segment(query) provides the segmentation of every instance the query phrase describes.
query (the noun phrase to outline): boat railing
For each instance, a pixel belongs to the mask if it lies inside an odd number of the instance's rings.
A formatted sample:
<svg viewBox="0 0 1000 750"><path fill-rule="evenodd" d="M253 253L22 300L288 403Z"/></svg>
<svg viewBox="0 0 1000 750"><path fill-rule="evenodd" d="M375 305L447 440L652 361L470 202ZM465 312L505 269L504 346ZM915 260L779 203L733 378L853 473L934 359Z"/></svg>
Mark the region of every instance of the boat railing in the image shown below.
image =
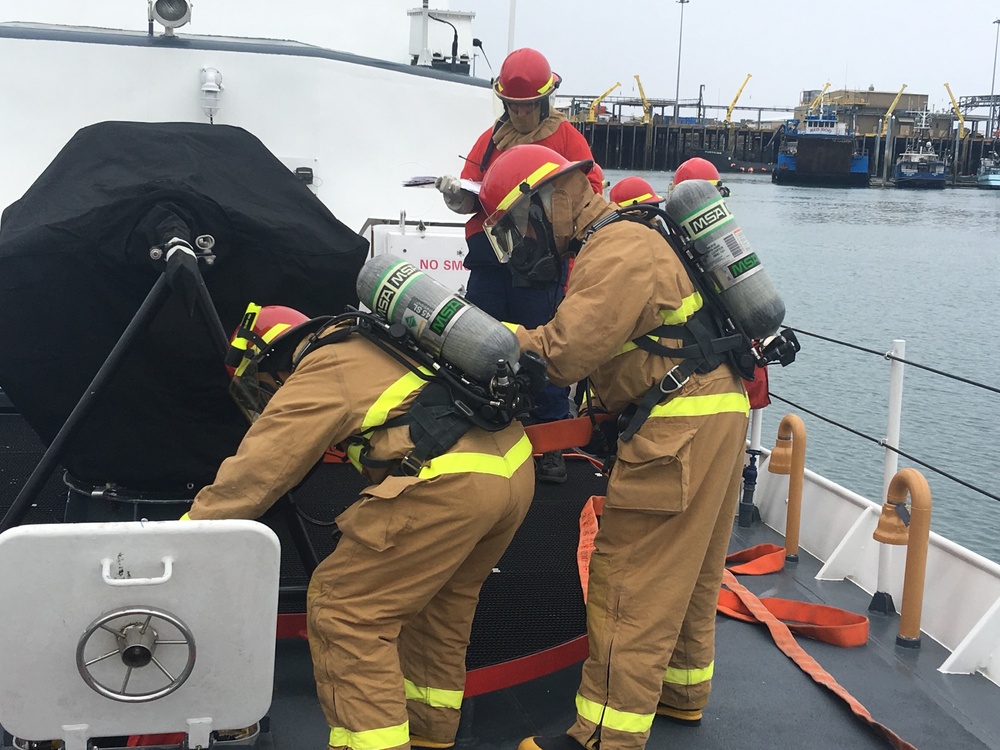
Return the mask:
<svg viewBox="0 0 1000 750"><path fill-rule="evenodd" d="M824 415L819 414L774 393L770 394L773 399L786 403L837 428L851 433L858 437L878 445L884 449L883 497L888 488L888 484L898 467L898 457L901 456L929 471L986 497L1000 502L1000 496L961 478L899 448L900 426L902 412L903 374L906 365L1000 396L1000 387L993 386L916 362L905 359L905 340L895 339L888 353L796 328L796 333L844 347L871 354L890 362L889 422L886 437L880 438L865 434Z"/></svg>
<svg viewBox="0 0 1000 750"><path fill-rule="evenodd" d="M772 401L786 404L807 422L817 420L883 448L881 497L868 499L808 469L804 471L798 547L823 562L817 579L835 581L849 580L871 595L884 591L893 601L902 602L905 573L905 557L897 547L879 543L873 538L901 456L928 473L936 483L941 478L996 501L1000 497L926 460L899 449L902 411L903 376L906 365L998 395L999 388L905 359L905 341L896 339L887 353L802 330L795 333L866 353L890 362L887 426L884 437L873 436L770 391ZM932 531L927 552L927 576L920 623L921 630L952 653L938 669L951 673L979 672L1000 685L1000 564ZM789 479L768 472L771 453L761 446L760 411L754 411L749 446L763 456L755 501L763 522L784 534L788 529ZM949 515L957 515L959 509L947 508Z"/></svg>

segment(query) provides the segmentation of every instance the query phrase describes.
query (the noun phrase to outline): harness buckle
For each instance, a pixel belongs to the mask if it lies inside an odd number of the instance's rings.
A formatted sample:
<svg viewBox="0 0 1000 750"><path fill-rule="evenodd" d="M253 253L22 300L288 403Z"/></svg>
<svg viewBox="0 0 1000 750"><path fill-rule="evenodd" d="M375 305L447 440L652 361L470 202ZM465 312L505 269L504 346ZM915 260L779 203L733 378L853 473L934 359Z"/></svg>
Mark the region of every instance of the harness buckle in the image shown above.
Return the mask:
<svg viewBox="0 0 1000 750"><path fill-rule="evenodd" d="M677 374L680 368L680 365L674 367L663 376L658 386L661 393L668 395L672 394L684 387L688 382L690 376L683 376L683 380L679 380ZM666 387L668 378L672 387Z"/></svg>
<svg viewBox="0 0 1000 750"><path fill-rule="evenodd" d="M400 460L399 470L402 475L413 477L417 476L423 467L423 462L414 457L412 451L406 453Z"/></svg>

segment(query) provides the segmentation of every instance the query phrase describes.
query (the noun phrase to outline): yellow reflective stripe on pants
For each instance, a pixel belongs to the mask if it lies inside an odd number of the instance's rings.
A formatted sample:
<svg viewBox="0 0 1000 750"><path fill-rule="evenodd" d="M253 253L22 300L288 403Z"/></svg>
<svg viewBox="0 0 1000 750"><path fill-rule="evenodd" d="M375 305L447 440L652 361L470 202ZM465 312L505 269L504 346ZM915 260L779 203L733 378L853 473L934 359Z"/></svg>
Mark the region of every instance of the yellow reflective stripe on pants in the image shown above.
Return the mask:
<svg viewBox="0 0 1000 750"><path fill-rule="evenodd" d="M447 453L437 457L426 463L417 476L423 480L446 474L463 473L476 473L496 475L506 478L512 477L515 471L532 457L532 447L528 436L524 435L504 456L499 456L481 453L461 452Z"/></svg>
<svg viewBox="0 0 1000 750"><path fill-rule="evenodd" d="M576 708L579 715L590 722L607 728L625 732L638 733L644 733L649 730L656 713L641 714L617 710L589 700L578 694L576 698Z"/></svg>
<svg viewBox="0 0 1000 750"><path fill-rule="evenodd" d="M427 380L416 373L411 371L397 380L379 396L366 413L362 423L362 433L385 423L391 410L396 407L414 391L426 384ZM362 467L359 457L362 449L361 445L355 444L348 447L346 453L347 457L357 470L361 471ZM429 369L420 366L419 371L428 376L433 375Z"/></svg>
<svg viewBox="0 0 1000 750"><path fill-rule="evenodd" d="M703 307L703 302L700 293L696 292L682 300L680 308L674 309L661 309L659 313L664 325L681 325L687 322L693 314ZM621 354L638 347L630 340L616 354ZM647 337L656 342L658 338L647 333Z"/></svg>
<svg viewBox="0 0 1000 750"><path fill-rule="evenodd" d="M676 396L665 403L654 406L650 413L650 418L657 417L688 417L707 416L729 412L741 413L748 416L750 411L748 395L744 392L711 395L691 396Z"/></svg>
<svg viewBox="0 0 1000 750"><path fill-rule="evenodd" d="M355 750L383 750L404 745L409 743L409 721L398 725L377 729L355 732L339 727L331 727L329 745L333 747L349 747Z"/></svg>
<svg viewBox="0 0 1000 750"><path fill-rule="evenodd" d="M690 686L700 684L708 681L712 679L714 672L714 660L708 667L688 669L681 669L672 667L668 667L663 680L664 683L686 686Z"/></svg>
<svg viewBox="0 0 1000 750"><path fill-rule="evenodd" d="M443 708L460 709L464 695L464 690L451 690L418 686L407 678L404 682L406 698L435 708Z"/></svg>

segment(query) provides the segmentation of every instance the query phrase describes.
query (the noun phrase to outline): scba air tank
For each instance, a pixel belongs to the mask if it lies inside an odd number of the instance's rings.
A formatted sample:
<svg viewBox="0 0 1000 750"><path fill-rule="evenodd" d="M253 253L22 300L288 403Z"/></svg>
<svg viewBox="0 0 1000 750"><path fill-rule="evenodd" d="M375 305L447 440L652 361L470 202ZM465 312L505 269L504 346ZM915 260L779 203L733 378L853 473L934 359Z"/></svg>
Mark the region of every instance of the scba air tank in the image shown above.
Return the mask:
<svg viewBox="0 0 1000 750"><path fill-rule="evenodd" d="M664 209L679 225L685 237L691 241L696 255L705 272L704 283L718 292L723 306L749 338L760 340L775 334L782 322L785 311L784 304L723 198L712 184L703 180L686 180L673 187Z"/></svg>
<svg viewBox="0 0 1000 750"><path fill-rule="evenodd" d="M366 262L359 273L357 284L359 299L373 311L393 323L401 323L408 329L421 347L440 357L474 379L487 384L496 374L498 361L503 359L516 369L520 352L516 336L502 324L405 260L388 254L380 254Z"/></svg>

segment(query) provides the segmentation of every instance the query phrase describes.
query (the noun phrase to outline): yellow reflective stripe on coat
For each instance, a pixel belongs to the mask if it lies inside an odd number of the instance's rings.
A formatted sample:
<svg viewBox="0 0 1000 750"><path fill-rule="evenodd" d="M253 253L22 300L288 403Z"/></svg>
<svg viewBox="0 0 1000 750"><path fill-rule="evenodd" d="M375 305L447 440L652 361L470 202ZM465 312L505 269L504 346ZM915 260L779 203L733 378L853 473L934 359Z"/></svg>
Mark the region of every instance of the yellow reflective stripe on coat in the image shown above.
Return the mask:
<svg viewBox="0 0 1000 750"><path fill-rule="evenodd" d="M446 474L463 473L476 473L496 475L506 478L512 477L516 470L532 457L532 447L529 438L525 434L503 457L484 453L461 452L447 453L437 457L426 463L417 476L423 480Z"/></svg>
<svg viewBox="0 0 1000 750"><path fill-rule="evenodd" d="M659 313L664 325L681 325L685 323L699 310L703 307L703 300L699 292L694 292L693 294L683 298L680 307L676 309L661 309ZM617 354L621 354L638 347L630 340L621 348ZM651 340L658 341L657 337L653 335L647 335Z"/></svg>
<svg viewBox="0 0 1000 750"><path fill-rule="evenodd" d="M348 747L354 750L383 750L404 745L409 743L409 721L398 725L378 729L355 732L339 727L331 727L329 745L333 747Z"/></svg>
<svg viewBox="0 0 1000 750"><path fill-rule="evenodd" d="M683 669L668 667L663 680L664 683L686 686L690 686L700 684L708 681L712 679L714 672L714 661L707 667L701 668Z"/></svg>
<svg viewBox="0 0 1000 750"><path fill-rule="evenodd" d="M465 692L461 690L451 690L418 686L410 680L404 680L406 699L421 703L436 708L443 708L460 709Z"/></svg>
<svg viewBox="0 0 1000 750"><path fill-rule="evenodd" d="M380 395L368 410L362 422L362 433L385 423L392 409L399 406L410 394L424 385L428 381L415 372L410 371L396 381ZM348 446L346 454L351 463L359 471L363 470L360 460L361 445L356 444ZM433 374L428 368L420 367L420 372L429 376Z"/></svg>
<svg viewBox="0 0 1000 750"><path fill-rule="evenodd" d="M745 392L710 395L690 396L676 396L665 403L654 406L650 413L650 418L657 417L691 417L708 416L723 413L732 412L741 413L749 416L750 409L748 396Z"/></svg>
<svg viewBox="0 0 1000 750"><path fill-rule="evenodd" d="M589 700L577 693L576 700L576 707L578 715L593 723L607 728L625 732L638 733L644 733L649 730L656 713L641 714L617 710Z"/></svg>

